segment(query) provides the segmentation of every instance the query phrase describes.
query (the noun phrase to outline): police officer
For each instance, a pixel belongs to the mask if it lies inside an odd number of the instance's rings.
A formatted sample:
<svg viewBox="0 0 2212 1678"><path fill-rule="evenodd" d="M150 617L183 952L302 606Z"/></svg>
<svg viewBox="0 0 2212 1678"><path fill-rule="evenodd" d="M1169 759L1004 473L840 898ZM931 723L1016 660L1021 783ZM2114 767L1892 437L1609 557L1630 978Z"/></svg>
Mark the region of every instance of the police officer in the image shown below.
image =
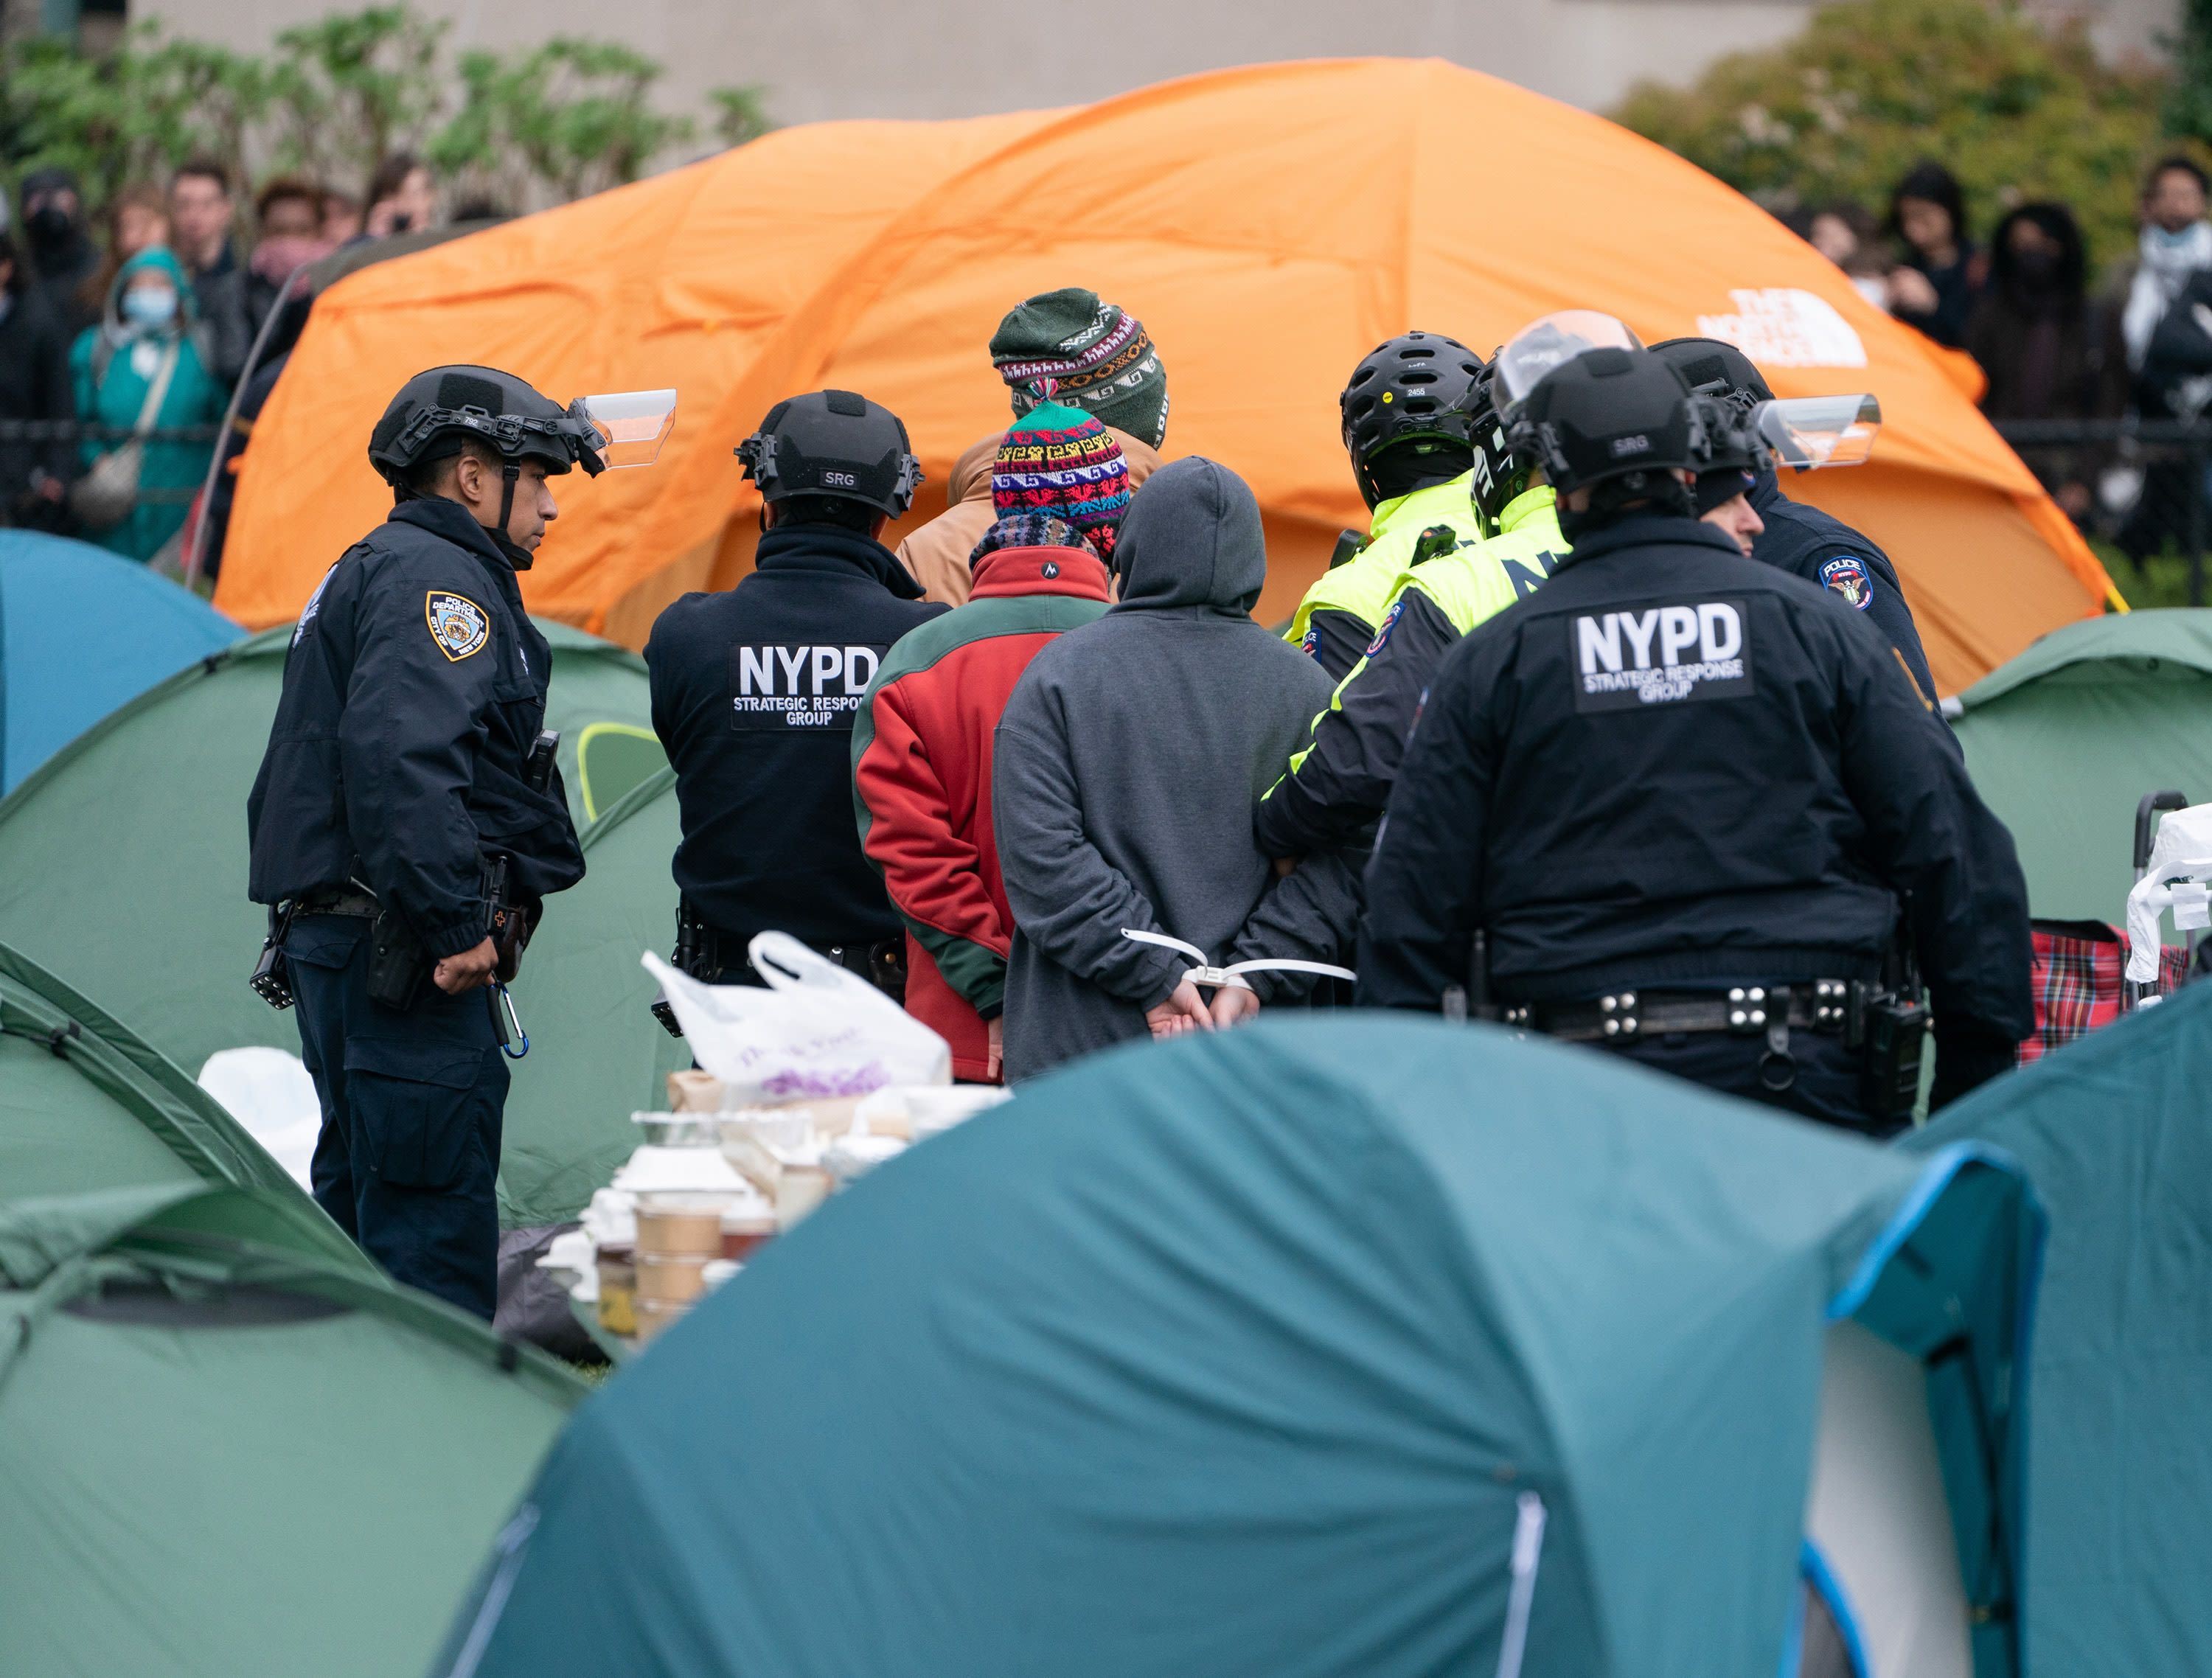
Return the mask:
<svg viewBox="0 0 2212 1678"><path fill-rule="evenodd" d="M1478 541L1492 533L1472 503L1474 419L1468 401L1482 368L1481 359L1451 337L1414 331L1387 341L1358 363L1340 399L1343 439L1362 495L1373 516L1369 536L1353 550L1352 532L1340 545L1340 557L1306 593L1286 634L1319 663L1333 681L1342 681L1373 640L1401 574L1407 568Z"/></svg>
<svg viewBox="0 0 2212 1678"><path fill-rule="evenodd" d="M1556 520L1553 489L1510 446L1493 398L1494 374L1485 366L1464 394L1473 464L1462 479L1407 498L1408 504L1456 490L1469 495L1477 528L1492 533L1414 563L1399 573L1371 642L1340 684L1282 780L1264 793L1255 812L1255 841L1272 858L1294 858L1350 839L1381 813L1419 703L1442 658L1464 633L1540 587L1567 547Z"/></svg>
<svg viewBox="0 0 2212 1678"><path fill-rule="evenodd" d="M1867 617L1897 650L1928 708L1936 709L1936 692L1914 620L1889 559L1870 539L1823 510L1790 500L1781 489L1777 467L1770 463L1759 473L1747 500L1765 526L1753 545L1753 557L1835 592ZM1681 374L1694 392L1720 397L1742 410L1775 398L1751 359L1730 344L1708 338L1680 338L1652 345L1653 352Z"/></svg>
<svg viewBox="0 0 2212 1678"><path fill-rule="evenodd" d="M748 964L746 945L762 930L783 931L898 996L903 992L903 924L860 847L854 817L850 733L871 679L892 643L948 606L921 600L922 589L878 539L889 521L904 514L922 477L902 423L885 409L853 392L829 390L780 401L737 452L763 497L764 526L752 573L728 593L686 594L660 614L646 647L654 727L675 769L683 836L672 868L683 897L677 963L708 982L763 983Z"/></svg>
<svg viewBox="0 0 2212 1678"><path fill-rule="evenodd" d="M1500 356L1513 435L1553 477L1571 550L1540 595L1468 635L1443 660L1393 793L1368 882L1369 916L1358 967L1362 1002L1437 1011L1455 990L1529 1030L1607 1045L1698 1082L1870 1133L1893 1129L1910 1110L1908 1060L1873 1052L1914 1036L1911 986L1883 983L1900 906L1934 996L1938 1105L2002 1068L2032 1025L2026 892L2009 836L1985 808L1881 635L1838 594L1746 559L1729 532L1694 518L1695 475L1714 464L1709 439L1736 419L1650 352L1604 346L1562 360L1539 382L1509 347Z"/></svg>
<svg viewBox="0 0 2212 1678"><path fill-rule="evenodd" d="M497 1234L495 1189L508 1074L491 989L503 956L490 933L510 913L534 923L545 897L576 884L585 867L562 788L541 737L550 650L526 613L518 586L556 511L548 479L578 465L598 474L599 434L510 374L455 365L420 374L402 387L372 433L368 459L395 491L394 510L328 571L295 629L268 749L248 803L252 898L271 908L325 1122L311 1168L316 1200L392 1276L489 1319L494 1315Z"/></svg>

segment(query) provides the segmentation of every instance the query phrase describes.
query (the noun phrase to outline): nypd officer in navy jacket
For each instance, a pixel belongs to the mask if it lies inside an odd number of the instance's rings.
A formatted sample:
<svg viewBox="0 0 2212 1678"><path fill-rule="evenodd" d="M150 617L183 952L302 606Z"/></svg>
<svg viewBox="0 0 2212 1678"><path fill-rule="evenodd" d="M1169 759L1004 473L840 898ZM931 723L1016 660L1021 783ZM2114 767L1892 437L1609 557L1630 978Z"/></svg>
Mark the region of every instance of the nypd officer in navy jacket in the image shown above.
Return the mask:
<svg viewBox="0 0 2212 1678"><path fill-rule="evenodd" d="M1866 1050L1848 1043L1844 1012L1875 1002L1901 904L1934 1000L1938 1105L2004 1068L2032 1025L2027 895L2009 835L1978 799L1942 723L1929 714L1882 635L1838 594L1745 557L1730 537L1694 516L1696 477L1735 410L1698 396L1653 352L1608 346L1554 361L1509 421L1559 489L1562 531L1574 544L1543 591L1474 629L1445 657L1416 726L1370 870L1358 987L1362 1003L1437 1011L1452 988L1488 989L1512 1024L1608 1047L1698 1082L1867 1132L1894 1128L1901 1115L1862 1081ZM1471 958L1478 929L1489 947L1486 972Z"/></svg>
<svg viewBox="0 0 2212 1678"><path fill-rule="evenodd" d="M430 369L406 383L374 430L368 457L396 493L392 513L328 571L295 628L267 751L248 803L252 898L286 913L282 947L297 1006L303 1060L316 1085L325 1121L311 1170L317 1201L392 1276L489 1319L495 1310L497 1230L495 1189L508 1074L489 1006L497 954L489 931L487 862L504 858L509 897L533 921L545 897L580 880L585 866L557 775L533 776L530 765L544 714L550 650L526 613L517 585L556 511L548 479L580 464L598 473L597 433L509 374L459 365ZM389 957L373 979L373 945Z"/></svg>
<svg viewBox="0 0 2212 1678"><path fill-rule="evenodd" d="M1869 538L1822 509L1793 501L1781 490L1778 471L1771 464L1759 474L1747 498L1764 526L1752 549L1752 557L1831 590L1866 616L1895 648L1928 708L1934 712L1937 696L1914 618L1902 593L1893 562ZM1694 392L1718 395L1741 408L1772 399L1772 392L1749 358L1735 346L1712 338L1681 338L1653 345L1653 352L1681 374Z"/></svg>
<svg viewBox="0 0 2212 1678"><path fill-rule="evenodd" d="M893 642L948 606L922 601L921 587L878 538L888 522L907 511L921 475L902 423L888 410L854 392L828 390L780 401L737 452L763 496L764 525L751 574L726 593L684 595L659 615L646 647L654 727L674 768L683 838L672 864L687 926L678 939L678 964L707 982L759 984L744 952L761 931L783 931L896 994L903 994L903 925L861 848L854 817L850 733L871 679Z"/></svg>

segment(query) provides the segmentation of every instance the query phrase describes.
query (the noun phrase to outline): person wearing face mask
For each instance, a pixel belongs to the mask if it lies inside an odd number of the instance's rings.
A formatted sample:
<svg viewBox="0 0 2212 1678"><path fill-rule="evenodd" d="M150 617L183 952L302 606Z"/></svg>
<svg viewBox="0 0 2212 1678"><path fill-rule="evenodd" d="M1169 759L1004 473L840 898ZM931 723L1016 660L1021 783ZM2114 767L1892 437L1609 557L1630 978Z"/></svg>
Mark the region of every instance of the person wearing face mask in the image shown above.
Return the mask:
<svg viewBox="0 0 2212 1678"><path fill-rule="evenodd" d="M2063 204L2037 202L2015 208L2000 222L1992 236L1990 281L1969 318L1966 346L1989 380L1980 406L1991 419L2001 421L2083 420L2118 416L2124 405L2128 368L2118 319L2112 312L2093 306L2086 295L2084 242L2075 218ZM2022 446L2021 455L2069 516L2079 521L2088 517L2105 451L2089 447L2057 448Z"/></svg>
<svg viewBox="0 0 2212 1678"><path fill-rule="evenodd" d="M197 304L182 268L169 250L157 246L126 261L110 289L103 322L82 332L71 350L70 367L78 418L126 435L219 424L226 394L211 374L197 332ZM127 557L149 562L180 537L191 495L205 475L214 442L143 439L141 434L86 439L81 451L88 474L72 489L72 504L94 540ZM104 458L118 457L103 470Z"/></svg>
<svg viewBox="0 0 2212 1678"><path fill-rule="evenodd" d="M296 1004L303 1061L317 1087L325 1122L310 1172L317 1201L391 1276L488 1319L494 1315L498 1233L495 1189L508 1072L495 984L512 976L520 953L491 935L501 926L535 927L547 897L579 882L585 865L544 727L551 649L526 613L519 587L557 511L550 479L579 465L594 477L606 466L598 431L514 375L489 368L447 365L419 374L399 390L370 435L368 458L394 493L392 513L326 572L295 628L266 753L247 804L251 899L271 908L272 939Z"/></svg>
<svg viewBox="0 0 2212 1678"><path fill-rule="evenodd" d="M100 265L100 252L84 231L82 204L76 176L64 168L45 168L30 172L21 183L21 214L33 283L50 308L75 332L92 324L98 319L97 309L81 307L76 294Z"/></svg>
<svg viewBox="0 0 2212 1678"><path fill-rule="evenodd" d="M1471 630L1443 659L1413 730L1369 868L1357 991L1359 1004L1483 1017L1627 1055L1655 1069L1863 1134L1886 1135L1910 1119L1927 1015L1893 943L1901 917L1935 999L1938 1106L2006 1068L2033 1023L2027 895L2009 834L1989 812L1882 635L1841 597L1746 556L1760 522L1742 494L1765 450L1747 416L1721 398L1699 395L1663 356L1613 340L1564 355L1557 340L1500 352L1509 435L1552 479L1571 550L1539 593Z"/></svg>
<svg viewBox="0 0 2212 1678"><path fill-rule="evenodd" d="M2178 155L2163 161L2154 169L2144 195L2138 261L2126 283L2121 316L2135 406L2144 419L2197 421L2212 408L2212 224L2206 222L2205 173L2188 158ZM2203 526L2206 489L2199 466L2185 459L2155 459L2146 464L2142 492L2116 538L2119 546L2136 562L2172 544L2185 547Z"/></svg>

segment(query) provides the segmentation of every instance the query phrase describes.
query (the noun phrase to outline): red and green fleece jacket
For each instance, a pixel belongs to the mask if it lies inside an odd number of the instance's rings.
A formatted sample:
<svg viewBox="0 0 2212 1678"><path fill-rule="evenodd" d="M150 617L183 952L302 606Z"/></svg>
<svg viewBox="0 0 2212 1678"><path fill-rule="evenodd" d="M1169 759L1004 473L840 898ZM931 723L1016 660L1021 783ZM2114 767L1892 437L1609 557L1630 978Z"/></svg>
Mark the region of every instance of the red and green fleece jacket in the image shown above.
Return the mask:
<svg viewBox="0 0 2212 1678"><path fill-rule="evenodd" d="M976 564L969 603L911 631L893 645L871 684L852 733L855 811L862 844L908 928L908 1011L948 1040L956 1077L981 1081L993 1077L986 1022L1001 1013L1012 924L992 826L993 731L1029 662L1056 635L1101 617L1109 602L1107 567L1087 548L1008 547L986 554Z"/></svg>

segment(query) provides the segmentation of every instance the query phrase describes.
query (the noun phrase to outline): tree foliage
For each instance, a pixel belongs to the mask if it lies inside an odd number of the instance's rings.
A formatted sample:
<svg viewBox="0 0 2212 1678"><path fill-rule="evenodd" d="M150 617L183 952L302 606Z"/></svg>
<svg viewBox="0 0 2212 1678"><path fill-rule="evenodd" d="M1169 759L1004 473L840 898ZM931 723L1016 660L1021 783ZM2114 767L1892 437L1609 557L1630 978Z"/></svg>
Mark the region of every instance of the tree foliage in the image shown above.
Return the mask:
<svg viewBox="0 0 2212 1678"><path fill-rule="evenodd" d="M2174 58L2176 72L2165 111L2167 132L2212 148L2212 0L2182 0L2179 32L2166 43Z"/></svg>
<svg viewBox="0 0 2212 1678"><path fill-rule="evenodd" d="M461 193L488 192L514 207L565 201L639 178L659 155L696 137L694 120L654 109L650 95L662 67L618 43L561 38L507 56L471 50L448 67L442 50L447 26L399 3L328 17L279 33L269 58L164 36L158 22L133 25L116 52L94 58L55 36L28 35L0 49L0 172L10 178L53 164L76 172L94 212L130 181L162 179L189 157L212 154L245 181L256 164L358 190L382 159L403 149L423 154ZM713 131L727 144L743 143L769 127L757 87L712 88Z"/></svg>
<svg viewBox="0 0 2212 1678"><path fill-rule="evenodd" d="M1613 116L1775 210L1848 199L1884 214L1894 184L1916 161L1932 157L1952 169L1965 190L1970 232L1983 237L2007 209L2025 201L2057 198L2075 210L2098 264L2122 256L2135 242L2134 209L2142 172L2161 149L2160 115L2169 78L2156 68L2102 64L2078 22L2044 29L2005 0L1844 0L1816 11L1800 36L1775 49L1725 58L1688 89L1641 83Z"/></svg>

